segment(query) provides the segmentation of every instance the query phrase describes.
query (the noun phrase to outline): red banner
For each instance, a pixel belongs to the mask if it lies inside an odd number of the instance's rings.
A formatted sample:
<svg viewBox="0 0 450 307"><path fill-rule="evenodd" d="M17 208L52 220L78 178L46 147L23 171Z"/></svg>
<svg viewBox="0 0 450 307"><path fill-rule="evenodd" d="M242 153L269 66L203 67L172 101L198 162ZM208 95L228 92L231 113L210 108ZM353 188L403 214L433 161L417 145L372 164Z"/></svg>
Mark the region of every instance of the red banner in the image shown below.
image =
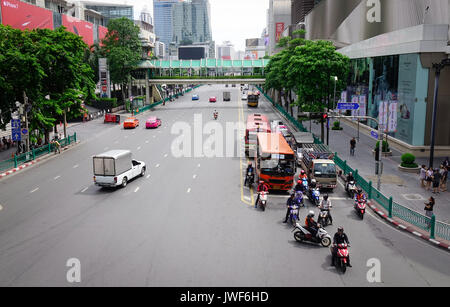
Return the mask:
<svg viewBox="0 0 450 307"><path fill-rule="evenodd" d="M67 28L67 30L77 35L82 37L83 41L89 46L93 45L94 41L93 36L93 24L85 21L83 21L73 17L65 15L62 15L62 25Z"/></svg>
<svg viewBox="0 0 450 307"><path fill-rule="evenodd" d="M104 45L100 43L102 42L101 41L105 38L108 31L108 28L103 26L98 26L98 31L99 41L100 45Z"/></svg>
<svg viewBox="0 0 450 307"><path fill-rule="evenodd" d="M51 11L43 8L38 7L34 5L15 0L1 0L2 23L5 25L9 25L13 27L20 30L41 28L48 29L53 29L53 15Z"/></svg>
<svg viewBox="0 0 450 307"><path fill-rule="evenodd" d="M284 28L285 24L283 23L276 23L276 42L278 43L280 39L283 32L284 32Z"/></svg>

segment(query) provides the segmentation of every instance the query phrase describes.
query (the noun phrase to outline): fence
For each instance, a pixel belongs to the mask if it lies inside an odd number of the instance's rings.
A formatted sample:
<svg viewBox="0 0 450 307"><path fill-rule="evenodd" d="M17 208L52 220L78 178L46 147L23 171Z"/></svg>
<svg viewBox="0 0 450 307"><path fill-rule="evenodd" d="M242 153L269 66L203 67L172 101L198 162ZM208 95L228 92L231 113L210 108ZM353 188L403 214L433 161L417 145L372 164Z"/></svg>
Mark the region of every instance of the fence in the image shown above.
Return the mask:
<svg viewBox="0 0 450 307"><path fill-rule="evenodd" d="M8 159L9 160L0 161L0 172L2 172L14 168L16 168L22 164L27 162L32 161L41 156L53 152L56 146L50 143L50 144L35 148L28 152L19 155L15 155L14 158ZM66 138L62 139L58 141L62 148L67 146L77 141L76 132L71 137L70 135Z"/></svg>
<svg viewBox="0 0 450 307"><path fill-rule="evenodd" d="M337 166L342 170L343 174L347 174L352 172L358 185L367 193L368 198L376 202L384 208L388 213L389 217L396 217L421 229L430 233L431 238L439 237L446 240L450 240L450 225L436 220L434 215L431 219L422 214L394 202L393 197L387 197L375 188L373 186L372 182L367 182L363 177L358 174L358 170L354 170L344 161L335 153L334 160ZM306 132L307 131L299 121L295 119L278 104L274 103L270 97L259 88L259 89L270 102L295 126L302 132ZM322 144L321 140L314 135L315 144Z"/></svg>

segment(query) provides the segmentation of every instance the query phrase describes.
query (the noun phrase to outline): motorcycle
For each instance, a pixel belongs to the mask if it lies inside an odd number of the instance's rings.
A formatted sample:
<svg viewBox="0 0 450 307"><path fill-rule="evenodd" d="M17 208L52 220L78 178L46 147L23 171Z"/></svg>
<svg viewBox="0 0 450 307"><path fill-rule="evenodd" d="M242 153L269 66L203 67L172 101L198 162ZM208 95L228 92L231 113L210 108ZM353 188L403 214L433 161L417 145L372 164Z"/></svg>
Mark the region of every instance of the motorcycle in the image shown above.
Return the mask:
<svg viewBox="0 0 450 307"><path fill-rule="evenodd" d="M218 114L216 111L213 115L214 119L217 120L218 118Z"/></svg>
<svg viewBox="0 0 450 307"><path fill-rule="evenodd" d="M249 188L251 188L254 183L254 179L255 177L254 172L250 170L250 172L249 170L246 176L246 181Z"/></svg>
<svg viewBox="0 0 450 307"><path fill-rule="evenodd" d="M290 220L293 226L295 226L299 221L299 206L295 205L294 205L290 207L289 221Z"/></svg>
<svg viewBox="0 0 450 307"><path fill-rule="evenodd" d="M324 227L328 226L330 222L329 214L329 210L321 210L318 217L318 221L316 221Z"/></svg>
<svg viewBox="0 0 450 307"><path fill-rule="evenodd" d="M297 223L296 226L293 231L294 233L294 237L297 242L303 242L305 241L320 244L324 247L326 247L330 246L332 241L331 236L327 233L325 229L322 228L320 224L318 224L319 229L318 230L316 236L313 236L310 231L309 231L304 227L299 224L301 223Z"/></svg>
<svg viewBox="0 0 450 307"><path fill-rule="evenodd" d="M331 247L331 251L333 254L333 249L337 249L336 254L335 265L338 270L342 271L343 274L345 274L349 261L349 253L348 249L349 245L345 243L341 243L343 244L334 245Z"/></svg>
<svg viewBox="0 0 450 307"><path fill-rule="evenodd" d="M258 193L260 195L258 203L258 207L262 209L262 211L265 211L267 205L268 193L268 192L263 191Z"/></svg>
<svg viewBox="0 0 450 307"><path fill-rule="evenodd" d="M308 191L308 180L306 179L302 179L302 184L304 188L304 191Z"/></svg>
<svg viewBox="0 0 450 307"><path fill-rule="evenodd" d="M294 203L298 205L300 207L305 207L303 196L303 193L300 191L295 191Z"/></svg>
<svg viewBox="0 0 450 307"><path fill-rule="evenodd" d="M364 219L364 217L366 210L366 200L362 200L358 201L355 201L354 208L356 211L358 215L361 219Z"/></svg>
<svg viewBox="0 0 450 307"><path fill-rule="evenodd" d="M320 190L318 188L314 188L309 190L309 194L308 196L310 200L315 206L319 206L320 202Z"/></svg>
<svg viewBox="0 0 450 307"><path fill-rule="evenodd" d="M348 181L347 187L346 189L349 196L349 197L353 199L357 191L357 189L355 181L350 181L349 183Z"/></svg>

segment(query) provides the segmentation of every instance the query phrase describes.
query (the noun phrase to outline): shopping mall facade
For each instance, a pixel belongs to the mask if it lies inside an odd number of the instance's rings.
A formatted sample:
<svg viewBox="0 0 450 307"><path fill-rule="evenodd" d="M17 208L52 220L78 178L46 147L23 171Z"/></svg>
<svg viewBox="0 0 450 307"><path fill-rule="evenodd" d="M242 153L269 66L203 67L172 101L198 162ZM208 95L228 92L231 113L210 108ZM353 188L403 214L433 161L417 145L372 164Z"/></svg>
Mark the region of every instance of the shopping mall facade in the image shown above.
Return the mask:
<svg viewBox="0 0 450 307"><path fill-rule="evenodd" d="M313 40L324 39L333 41L339 52L350 57L352 66L347 88L341 95L341 101L360 103L360 110L352 112L356 115L369 116L379 119L383 128L390 135L390 144L403 152L411 152L419 156L427 156L430 150L435 82L435 71L433 64L441 63L445 59L450 58L450 0L330 0L322 0L305 19L306 37ZM450 155L450 65L442 70L440 77L436 129L436 155L442 156ZM368 133L376 127L375 123L367 122L363 129Z"/></svg>

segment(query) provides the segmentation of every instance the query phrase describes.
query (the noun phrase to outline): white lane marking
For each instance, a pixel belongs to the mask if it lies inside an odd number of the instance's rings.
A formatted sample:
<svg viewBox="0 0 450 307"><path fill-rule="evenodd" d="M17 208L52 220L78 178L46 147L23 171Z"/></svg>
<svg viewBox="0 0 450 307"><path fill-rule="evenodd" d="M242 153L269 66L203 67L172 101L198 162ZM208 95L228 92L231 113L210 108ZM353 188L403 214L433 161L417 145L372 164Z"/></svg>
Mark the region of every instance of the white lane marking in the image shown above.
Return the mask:
<svg viewBox="0 0 450 307"><path fill-rule="evenodd" d="M191 188L188 188L187 193L190 193L191 192Z"/></svg>
<svg viewBox="0 0 450 307"><path fill-rule="evenodd" d="M0 207L0 211L3 210L3 206L1 204Z"/></svg>
<svg viewBox="0 0 450 307"><path fill-rule="evenodd" d="M196 179L197 175L195 173L193 176L193 179Z"/></svg>
<svg viewBox="0 0 450 307"><path fill-rule="evenodd" d="M140 188L138 186L134 191L134 193L138 192Z"/></svg>
<svg viewBox="0 0 450 307"><path fill-rule="evenodd" d="M40 189L38 188L36 188L31 191L30 192L30 193L34 193L35 192Z"/></svg>
<svg viewBox="0 0 450 307"><path fill-rule="evenodd" d="M141 149L140 145L138 148L137 146L137 150L140 150Z"/></svg>
<svg viewBox="0 0 450 307"><path fill-rule="evenodd" d="M144 142L147 144L150 142L148 140Z"/></svg>
<svg viewBox="0 0 450 307"><path fill-rule="evenodd" d="M54 177L54 180L56 180L60 178L62 176L57 175L59 176Z"/></svg>
<svg viewBox="0 0 450 307"><path fill-rule="evenodd" d="M146 179L150 178L150 175L147 175Z"/></svg>
<svg viewBox="0 0 450 307"><path fill-rule="evenodd" d="M156 164L155 168L156 167L157 169L160 165L161 164Z"/></svg>
<svg viewBox="0 0 450 307"><path fill-rule="evenodd" d="M251 201L251 198L247 196L244 196L244 199L248 201Z"/></svg>
<svg viewBox="0 0 450 307"><path fill-rule="evenodd" d="M74 168L78 168L80 166L77 164L72 167Z"/></svg>
<svg viewBox="0 0 450 307"><path fill-rule="evenodd" d="M83 193L87 190L88 190L89 187L84 188L81 192L82 193Z"/></svg>
<svg viewBox="0 0 450 307"><path fill-rule="evenodd" d="M167 154L165 154L164 157L165 158L169 155Z"/></svg>
<svg viewBox="0 0 450 307"><path fill-rule="evenodd" d="M200 164L198 164L198 167L200 167Z"/></svg>

